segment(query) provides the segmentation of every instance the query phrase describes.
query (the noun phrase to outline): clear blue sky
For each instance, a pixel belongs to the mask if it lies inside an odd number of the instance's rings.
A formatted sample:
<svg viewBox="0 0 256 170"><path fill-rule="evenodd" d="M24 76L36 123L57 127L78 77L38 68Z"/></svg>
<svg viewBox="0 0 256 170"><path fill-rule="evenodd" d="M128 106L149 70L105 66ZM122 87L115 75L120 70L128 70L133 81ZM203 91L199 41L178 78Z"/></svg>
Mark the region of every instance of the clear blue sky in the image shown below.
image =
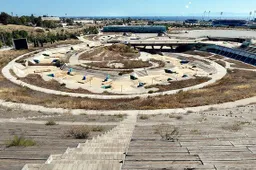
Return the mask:
<svg viewBox="0 0 256 170"><path fill-rule="evenodd" d="M39 15L43 15L45 14L57 16L64 16L66 12L68 16L182 16L180 15L189 16L200 16L205 11L211 11L211 15L219 15L219 13L223 11L225 15L229 15L233 14L240 15L249 15L250 11L256 11L256 0L0 0L0 11L4 11L9 13L13 12L14 15L28 15L32 14Z"/></svg>

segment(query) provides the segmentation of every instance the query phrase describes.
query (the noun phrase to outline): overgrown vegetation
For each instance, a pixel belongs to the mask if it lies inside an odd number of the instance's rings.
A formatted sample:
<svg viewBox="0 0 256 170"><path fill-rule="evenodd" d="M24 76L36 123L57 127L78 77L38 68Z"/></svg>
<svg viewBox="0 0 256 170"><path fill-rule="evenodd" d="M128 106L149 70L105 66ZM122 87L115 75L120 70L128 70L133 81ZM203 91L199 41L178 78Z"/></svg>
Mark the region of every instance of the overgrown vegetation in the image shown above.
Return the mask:
<svg viewBox="0 0 256 170"><path fill-rule="evenodd" d="M172 142L176 142L174 141L178 140L179 133L178 128L172 125L166 124L162 124L155 127L155 134L159 134L163 140L171 141Z"/></svg>
<svg viewBox="0 0 256 170"><path fill-rule="evenodd" d="M225 62L221 60L216 60L218 61L214 61L225 68L226 67L226 63Z"/></svg>
<svg viewBox="0 0 256 170"><path fill-rule="evenodd" d="M119 63L120 63L124 66L120 69L126 69L143 68L152 66L148 61L136 60L115 60L117 61L110 62L104 61L106 62L97 62L87 63L86 65L93 67L102 68L115 68L114 66L115 62L116 64Z"/></svg>
<svg viewBox="0 0 256 170"><path fill-rule="evenodd" d="M90 135L91 132L101 132L105 131L105 128L102 126L74 126L71 128L67 131L66 130L65 136L68 137L74 138L77 139L88 139Z"/></svg>
<svg viewBox="0 0 256 170"><path fill-rule="evenodd" d="M83 60L100 61L109 61L125 59L133 59L139 57L139 52L129 46L121 44L113 44L113 45L105 47L100 47L90 51L82 54L79 59Z"/></svg>
<svg viewBox="0 0 256 170"><path fill-rule="evenodd" d="M241 68L248 69L256 69L256 66L251 65L243 63L243 62L236 60L231 59L227 59L226 61L231 63L231 67Z"/></svg>
<svg viewBox="0 0 256 170"><path fill-rule="evenodd" d="M148 115L141 115L140 114L139 119L144 120L146 120L150 118L150 116Z"/></svg>
<svg viewBox="0 0 256 170"><path fill-rule="evenodd" d="M27 147L36 145L36 142L30 139L27 139L22 136L18 137L20 136L14 136L13 139L6 142L7 147Z"/></svg>
<svg viewBox="0 0 256 170"><path fill-rule="evenodd" d="M236 122L232 124L224 125L223 124L222 129L230 131L235 131L236 132L242 130L243 126L248 125L250 125L250 122L242 122L238 121L240 122Z"/></svg>
<svg viewBox="0 0 256 170"><path fill-rule="evenodd" d="M199 84L201 84L210 80L210 78L206 77L195 77L197 78L188 79L186 80L168 82L170 83L167 85L153 85L145 86L146 89L154 88L158 88L158 91L156 92L161 92L173 90L180 89L192 86Z"/></svg>
<svg viewBox="0 0 256 170"><path fill-rule="evenodd" d="M209 57L213 54L207 53L209 52L197 51L186 51L185 54L196 55L198 55L204 57Z"/></svg>
<svg viewBox="0 0 256 170"><path fill-rule="evenodd" d="M188 91L182 91L177 94L154 97L143 98L127 99L102 100L94 99L76 98L64 96L51 95L33 91L11 83L0 74L0 85L1 89L0 94L0 98L4 100L13 102L35 104L53 108L60 107L69 109L73 108L80 109L103 110L101 109L112 110L133 110L137 109L141 110L152 109L157 109L178 108L191 107L229 102L254 96L256 96L256 72L239 70L228 70L228 74L224 78L209 86L200 89ZM28 52L28 50L18 51L12 51L0 52L0 64L1 68L8 63L11 59Z"/></svg>
<svg viewBox="0 0 256 170"><path fill-rule="evenodd" d="M49 120L48 123L47 121L45 125L48 126L53 126L58 124L53 120Z"/></svg>
<svg viewBox="0 0 256 170"><path fill-rule="evenodd" d="M84 34L88 34L86 35L91 34L98 34L99 32L97 27L89 27L85 29L84 30Z"/></svg>
<svg viewBox="0 0 256 170"><path fill-rule="evenodd" d="M69 137L71 137L77 139L87 139L89 137L91 130L92 129L88 126L75 126L73 127L66 132L66 136Z"/></svg>

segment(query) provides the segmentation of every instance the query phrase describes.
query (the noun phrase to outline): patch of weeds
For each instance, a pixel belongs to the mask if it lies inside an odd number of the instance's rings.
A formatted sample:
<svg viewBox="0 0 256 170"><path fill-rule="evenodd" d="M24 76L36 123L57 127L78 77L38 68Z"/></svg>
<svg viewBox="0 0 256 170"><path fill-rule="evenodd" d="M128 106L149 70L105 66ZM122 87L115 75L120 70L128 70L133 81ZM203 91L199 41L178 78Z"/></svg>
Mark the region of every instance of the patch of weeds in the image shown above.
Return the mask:
<svg viewBox="0 0 256 170"><path fill-rule="evenodd" d="M36 142L33 140L24 138L23 136L17 137L19 136L14 136L12 140L6 142L7 147L15 147L13 146L20 147L27 147L36 145Z"/></svg>
<svg viewBox="0 0 256 170"><path fill-rule="evenodd" d="M71 137L77 139L88 139L89 136L91 131L91 128L87 126L75 126L73 127L66 132L66 136L69 137Z"/></svg>
<svg viewBox="0 0 256 170"><path fill-rule="evenodd" d="M120 114L116 114L113 116L117 117L115 118L124 119L124 116L126 115Z"/></svg>
<svg viewBox="0 0 256 170"><path fill-rule="evenodd" d="M7 108L7 112L11 112L12 110L12 108Z"/></svg>
<svg viewBox="0 0 256 170"><path fill-rule="evenodd" d="M200 134L200 131L198 129L194 129L190 131L192 134Z"/></svg>
<svg viewBox="0 0 256 170"><path fill-rule="evenodd" d="M188 110L186 113L189 114L194 112L192 110Z"/></svg>
<svg viewBox="0 0 256 170"><path fill-rule="evenodd" d="M88 121L96 121L98 119L94 118L88 118Z"/></svg>
<svg viewBox="0 0 256 170"><path fill-rule="evenodd" d="M210 111L216 111L217 109L213 107L211 107L207 110Z"/></svg>
<svg viewBox="0 0 256 170"><path fill-rule="evenodd" d="M177 140L178 140L179 133L178 128L172 125L166 124L163 124L156 126L155 130L155 134L159 134L163 140L165 140L173 142Z"/></svg>
<svg viewBox="0 0 256 170"><path fill-rule="evenodd" d="M140 114L139 119L144 120L148 120L150 117L147 115L141 115Z"/></svg>
<svg viewBox="0 0 256 170"><path fill-rule="evenodd" d="M103 132L105 130L104 127L100 126L95 126L94 128L93 126L91 130L94 132Z"/></svg>
<svg viewBox="0 0 256 170"><path fill-rule="evenodd" d="M154 92L155 91L151 90L147 92L150 94L153 94Z"/></svg>
<svg viewBox="0 0 256 170"><path fill-rule="evenodd" d="M250 122L237 122L235 123L230 125L226 125L222 126L222 129L232 131L238 131L242 130L242 127L246 125L250 125L252 123Z"/></svg>
<svg viewBox="0 0 256 170"><path fill-rule="evenodd" d="M181 116L177 116L176 119L179 120L183 119L183 117Z"/></svg>
<svg viewBox="0 0 256 170"><path fill-rule="evenodd" d="M174 119L180 120L184 118L183 117L179 115L180 116L173 115L169 115L169 118Z"/></svg>
<svg viewBox="0 0 256 170"><path fill-rule="evenodd" d="M54 121L54 120L50 120L44 124L47 126L53 126L58 124Z"/></svg>

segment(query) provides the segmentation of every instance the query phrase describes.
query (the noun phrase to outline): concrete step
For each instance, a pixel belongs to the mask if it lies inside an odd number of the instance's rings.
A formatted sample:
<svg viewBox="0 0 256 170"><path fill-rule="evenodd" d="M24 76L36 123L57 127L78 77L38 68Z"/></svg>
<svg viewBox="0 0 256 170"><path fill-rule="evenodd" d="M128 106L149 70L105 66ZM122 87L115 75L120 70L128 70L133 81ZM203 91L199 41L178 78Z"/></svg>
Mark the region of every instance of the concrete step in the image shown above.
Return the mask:
<svg viewBox="0 0 256 170"><path fill-rule="evenodd" d="M136 164L123 165L122 170L141 170L145 169L156 170L162 169L171 170L204 170L216 170L213 165L187 165L185 164L173 165L166 163L162 162L160 165L156 163L157 164L150 163L152 164L146 164L148 163L143 164L139 164L139 165L135 163ZM162 168L159 168L160 167Z"/></svg>
<svg viewBox="0 0 256 170"><path fill-rule="evenodd" d="M51 155L46 162L46 164L35 166L30 168L29 165L23 166L28 168L23 170L29 170L32 168L40 168L36 170L85 170L120 170L122 166L122 162L123 162L125 158L125 154L124 154L127 150L134 130L137 119L137 115L132 115L134 116L129 116L123 121L118 125L110 131L90 140L83 143L78 144L77 148L68 148L64 154L58 155Z"/></svg>

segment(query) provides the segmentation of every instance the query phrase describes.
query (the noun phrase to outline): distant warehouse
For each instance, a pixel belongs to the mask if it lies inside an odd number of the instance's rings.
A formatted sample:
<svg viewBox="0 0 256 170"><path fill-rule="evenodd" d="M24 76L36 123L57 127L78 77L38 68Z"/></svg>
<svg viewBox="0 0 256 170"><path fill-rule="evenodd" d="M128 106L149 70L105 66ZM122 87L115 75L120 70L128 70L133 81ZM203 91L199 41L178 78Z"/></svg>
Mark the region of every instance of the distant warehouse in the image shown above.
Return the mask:
<svg viewBox="0 0 256 170"><path fill-rule="evenodd" d="M103 32L123 32L140 33L162 33L166 32L166 27L164 26L106 26L103 28Z"/></svg>
<svg viewBox="0 0 256 170"><path fill-rule="evenodd" d="M247 22L244 20L214 20L212 23L213 26L246 26Z"/></svg>

